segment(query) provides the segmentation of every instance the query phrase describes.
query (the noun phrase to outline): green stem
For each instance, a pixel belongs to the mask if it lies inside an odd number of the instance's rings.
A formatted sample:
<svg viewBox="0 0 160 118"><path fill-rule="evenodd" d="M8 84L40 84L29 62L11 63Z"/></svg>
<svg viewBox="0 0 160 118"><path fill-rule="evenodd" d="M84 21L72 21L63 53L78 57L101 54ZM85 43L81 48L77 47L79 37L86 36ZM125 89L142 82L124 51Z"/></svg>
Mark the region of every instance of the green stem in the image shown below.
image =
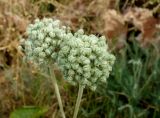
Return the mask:
<svg viewBox="0 0 160 118"><path fill-rule="evenodd" d="M78 95L75 107L73 118L77 118L78 113L80 105L81 100L83 93L84 86L80 85L79 84L79 88Z"/></svg>
<svg viewBox="0 0 160 118"><path fill-rule="evenodd" d="M56 95L60 109L61 115L62 113L62 118L66 118L65 115L63 108L62 102L59 90L58 86L54 72L54 70L53 72L50 66L49 71L52 83L54 86Z"/></svg>

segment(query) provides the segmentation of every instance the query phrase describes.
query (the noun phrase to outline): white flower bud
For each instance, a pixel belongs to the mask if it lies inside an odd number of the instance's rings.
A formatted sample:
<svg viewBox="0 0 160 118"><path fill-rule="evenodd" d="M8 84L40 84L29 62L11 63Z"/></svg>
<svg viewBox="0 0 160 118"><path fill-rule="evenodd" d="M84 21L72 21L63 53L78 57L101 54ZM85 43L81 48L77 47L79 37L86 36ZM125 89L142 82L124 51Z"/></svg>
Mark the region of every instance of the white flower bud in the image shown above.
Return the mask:
<svg viewBox="0 0 160 118"><path fill-rule="evenodd" d="M60 23L60 21L59 20L55 20L53 23L53 27L59 27Z"/></svg>
<svg viewBox="0 0 160 118"><path fill-rule="evenodd" d="M30 47L32 43L31 42L31 41L27 41L26 40L25 45L29 47L29 45Z"/></svg>
<svg viewBox="0 0 160 118"><path fill-rule="evenodd" d="M55 33L53 32L49 32L49 36L53 38L55 37Z"/></svg>
<svg viewBox="0 0 160 118"><path fill-rule="evenodd" d="M76 58L74 56L71 55L68 57L68 61L72 63L76 61Z"/></svg>
<svg viewBox="0 0 160 118"><path fill-rule="evenodd" d="M83 65L83 70L87 72L91 70L91 69L90 65L85 65L84 67Z"/></svg>
<svg viewBox="0 0 160 118"><path fill-rule="evenodd" d="M73 49L72 50L71 48L70 53L74 56L78 54L78 51Z"/></svg>
<svg viewBox="0 0 160 118"><path fill-rule="evenodd" d="M81 81L82 86L83 85L85 85L88 84L86 85L90 84L88 80L85 78Z"/></svg>
<svg viewBox="0 0 160 118"><path fill-rule="evenodd" d="M100 69L95 69L95 73L96 77L100 77L102 75L102 71L98 70Z"/></svg>
<svg viewBox="0 0 160 118"><path fill-rule="evenodd" d="M90 60L95 60L96 58L96 56L92 54L90 55L89 56Z"/></svg>
<svg viewBox="0 0 160 118"><path fill-rule="evenodd" d="M34 19L36 20L33 22L37 23L41 21L39 19Z"/></svg>
<svg viewBox="0 0 160 118"><path fill-rule="evenodd" d="M32 37L35 38L37 37L37 31L33 30L31 33Z"/></svg>
<svg viewBox="0 0 160 118"><path fill-rule="evenodd" d="M55 46L56 46L56 41L54 40L52 40L52 45Z"/></svg>
<svg viewBox="0 0 160 118"><path fill-rule="evenodd" d="M77 32L78 34L83 35L84 34L84 30L83 29L79 29Z"/></svg>
<svg viewBox="0 0 160 118"><path fill-rule="evenodd" d="M57 53L53 52L51 55L52 58L55 59L57 58Z"/></svg>
<svg viewBox="0 0 160 118"><path fill-rule="evenodd" d="M89 59L85 59L84 61L83 59L83 64L90 64L90 60Z"/></svg>
<svg viewBox="0 0 160 118"><path fill-rule="evenodd" d="M72 66L68 63L66 63L65 66L66 69L70 69L71 67Z"/></svg>
<svg viewBox="0 0 160 118"><path fill-rule="evenodd" d="M48 44L44 43L43 42L42 47L43 49L47 49L48 48Z"/></svg>
<svg viewBox="0 0 160 118"><path fill-rule="evenodd" d="M72 63L72 67L75 71L76 70L79 68L79 64L75 64L77 63L73 64Z"/></svg>
<svg viewBox="0 0 160 118"><path fill-rule="evenodd" d="M86 73L85 72L83 76L86 78L90 78L91 77L91 73L89 72Z"/></svg>
<svg viewBox="0 0 160 118"><path fill-rule="evenodd" d="M70 76L73 76L75 73L71 68L68 72L69 77Z"/></svg>
<svg viewBox="0 0 160 118"><path fill-rule="evenodd" d="M77 71L77 73L82 74L83 72L82 68L78 68Z"/></svg>
<svg viewBox="0 0 160 118"><path fill-rule="evenodd" d="M97 87L95 86L97 85L92 85L94 86L90 86L90 89L93 91L95 91Z"/></svg>
<svg viewBox="0 0 160 118"><path fill-rule="evenodd" d="M47 37L46 36L45 41L47 43L49 43L53 40L51 38Z"/></svg>
<svg viewBox="0 0 160 118"><path fill-rule="evenodd" d="M40 47L38 47L34 49L34 53L37 54L38 54L44 50Z"/></svg>
<svg viewBox="0 0 160 118"><path fill-rule="evenodd" d="M70 47L66 46L62 47L61 51L65 54L66 54L70 51ZM72 53L71 52L71 54L72 54Z"/></svg>
<svg viewBox="0 0 160 118"><path fill-rule="evenodd" d="M43 58L47 55L43 52L40 52L39 55L39 57Z"/></svg>
<svg viewBox="0 0 160 118"><path fill-rule="evenodd" d="M18 46L18 50L20 51L24 51L23 50L22 46Z"/></svg>
<svg viewBox="0 0 160 118"><path fill-rule="evenodd" d="M101 76L100 81L104 83L106 83L106 80L107 76Z"/></svg>
<svg viewBox="0 0 160 118"><path fill-rule="evenodd" d="M45 36L43 35L45 34L39 33L38 35L38 39L41 40L43 40Z"/></svg>
<svg viewBox="0 0 160 118"><path fill-rule="evenodd" d="M45 51L46 55L50 55L52 53L51 50L47 49Z"/></svg>
<svg viewBox="0 0 160 118"><path fill-rule="evenodd" d="M25 39L23 38L20 39L20 44L23 44L25 41Z"/></svg>

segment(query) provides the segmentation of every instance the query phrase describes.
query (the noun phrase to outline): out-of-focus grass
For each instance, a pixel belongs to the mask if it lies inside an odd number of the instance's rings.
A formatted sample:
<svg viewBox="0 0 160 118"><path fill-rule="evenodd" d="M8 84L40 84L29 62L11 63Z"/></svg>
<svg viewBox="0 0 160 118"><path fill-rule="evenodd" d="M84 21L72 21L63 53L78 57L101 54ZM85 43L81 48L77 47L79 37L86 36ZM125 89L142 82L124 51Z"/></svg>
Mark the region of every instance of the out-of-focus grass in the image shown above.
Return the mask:
<svg viewBox="0 0 160 118"><path fill-rule="evenodd" d="M70 0L58 0L60 1L52 0L2 0L0 3L0 94L0 118L7 118L11 111L24 105L35 106L46 106L50 108L45 117L50 118L52 114L56 118L60 118L57 102L54 93L54 89L46 73L43 73L22 60L22 53L17 50L20 37L26 37L24 26L31 22L36 18L49 17L59 18L69 25L75 30L79 27L84 28L87 33L94 33L101 34L102 26L103 24L98 16L103 8L99 4L96 15L91 13L79 11L83 15L73 11L77 8L73 8ZM84 95L82 100L82 104L80 109L79 118L160 118L160 78L159 80L160 72L160 53L156 46L152 45L146 48L140 47L140 44L135 41L135 35L132 31L133 34L128 36L125 42L124 48L117 50L112 50L116 57L116 62L110 77L108 79L108 85L100 85L99 89L95 93L87 89L84 91ZM63 80L60 73L56 71L62 97L65 108L65 111L68 118L72 116L77 94L77 87L70 86ZM121 0L114 5L118 11L118 9L125 8L124 4ZM89 12L96 9L91 7L94 1L87 1L88 6L87 8ZM125 0L127 5L133 4L131 5L138 4L130 1ZM146 6L150 7L150 3L146 2ZM141 6L145 5L142 1ZM75 17L72 17L72 12ZM82 5L82 11L84 6ZM66 11L69 11L67 15ZM100 1L103 3L104 0Z"/></svg>

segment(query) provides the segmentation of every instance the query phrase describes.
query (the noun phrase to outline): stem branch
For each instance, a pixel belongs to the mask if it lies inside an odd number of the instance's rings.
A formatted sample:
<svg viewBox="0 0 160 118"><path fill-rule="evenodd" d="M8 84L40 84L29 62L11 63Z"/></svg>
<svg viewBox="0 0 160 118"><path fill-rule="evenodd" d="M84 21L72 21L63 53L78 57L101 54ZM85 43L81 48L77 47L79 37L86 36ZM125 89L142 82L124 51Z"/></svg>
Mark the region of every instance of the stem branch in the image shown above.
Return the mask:
<svg viewBox="0 0 160 118"><path fill-rule="evenodd" d="M58 86L54 72L54 70L53 72L50 66L49 71L52 83L54 86L56 95L60 109L61 115L62 113L62 118L66 118L65 115L63 108L62 102L59 90Z"/></svg>
<svg viewBox="0 0 160 118"><path fill-rule="evenodd" d="M74 112L73 118L77 118L78 113L80 105L81 100L83 93L84 86L83 85L79 85L78 98L77 96L76 104Z"/></svg>

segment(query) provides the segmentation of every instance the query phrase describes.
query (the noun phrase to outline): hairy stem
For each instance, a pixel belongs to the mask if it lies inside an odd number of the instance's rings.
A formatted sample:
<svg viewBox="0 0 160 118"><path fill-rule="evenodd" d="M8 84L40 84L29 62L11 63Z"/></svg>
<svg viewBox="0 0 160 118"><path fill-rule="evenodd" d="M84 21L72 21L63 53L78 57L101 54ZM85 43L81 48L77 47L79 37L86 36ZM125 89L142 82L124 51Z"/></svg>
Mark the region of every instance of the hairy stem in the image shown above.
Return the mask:
<svg viewBox="0 0 160 118"><path fill-rule="evenodd" d="M78 113L80 105L81 100L83 93L84 86L80 85L79 86L78 97L77 98L74 112L73 118L77 118Z"/></svg>
<svg viewBox="0 0 160 118"><path fill-rule="evenodd" d="M60 110L62 117L62 118L66 118L65 115L63 108L62 102L59 90L58 86L54 72L51 68L50 66L49 71L52 83L54 86L56 95L58 102Z"/></svg>

